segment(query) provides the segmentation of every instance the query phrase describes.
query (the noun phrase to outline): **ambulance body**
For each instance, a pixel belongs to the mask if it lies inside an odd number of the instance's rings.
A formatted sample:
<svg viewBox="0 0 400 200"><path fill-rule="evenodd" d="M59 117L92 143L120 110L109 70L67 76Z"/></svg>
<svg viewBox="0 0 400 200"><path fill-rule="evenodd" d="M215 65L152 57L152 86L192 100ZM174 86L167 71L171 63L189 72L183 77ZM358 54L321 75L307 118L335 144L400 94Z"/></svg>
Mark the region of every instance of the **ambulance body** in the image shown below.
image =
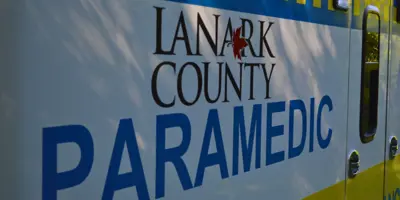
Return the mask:
<svg viewBox="0 0 400 200"><path fill-rule="evenodd" d="M0 110L1 143L0 198L23 200L66 200L185 199L200 200L229 199L233 200L256 199L400 199L400 161L397 156L397 139L400 135L400 87L399 72L400 48L397 2L387 0L374 1L310 0L241 1L173 0L169 1L149 0L16 0L1 2L0 63Z"/></svg>

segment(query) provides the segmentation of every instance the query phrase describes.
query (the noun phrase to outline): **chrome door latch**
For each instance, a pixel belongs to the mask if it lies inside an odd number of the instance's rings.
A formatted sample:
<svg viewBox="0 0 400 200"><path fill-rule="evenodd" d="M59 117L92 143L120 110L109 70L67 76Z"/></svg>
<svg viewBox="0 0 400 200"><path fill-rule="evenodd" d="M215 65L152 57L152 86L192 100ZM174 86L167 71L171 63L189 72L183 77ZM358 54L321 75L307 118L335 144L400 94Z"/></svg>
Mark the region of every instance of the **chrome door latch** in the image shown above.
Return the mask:
<svg viewBox="0 0 400 200"><path fill-rule="evenodd" d="M393 159L395 157L398 150L398 140L396 136L392 136L390 140L389 149L389 155L390 159Z"/></svg>
<svg viewBox="0 0 400 200"><path fill-rule="evenodd" d="M349 160L349 177L351 178L355 177L359 170L360 166L360 157L358 151L354 150L350 155Z"/></svg>

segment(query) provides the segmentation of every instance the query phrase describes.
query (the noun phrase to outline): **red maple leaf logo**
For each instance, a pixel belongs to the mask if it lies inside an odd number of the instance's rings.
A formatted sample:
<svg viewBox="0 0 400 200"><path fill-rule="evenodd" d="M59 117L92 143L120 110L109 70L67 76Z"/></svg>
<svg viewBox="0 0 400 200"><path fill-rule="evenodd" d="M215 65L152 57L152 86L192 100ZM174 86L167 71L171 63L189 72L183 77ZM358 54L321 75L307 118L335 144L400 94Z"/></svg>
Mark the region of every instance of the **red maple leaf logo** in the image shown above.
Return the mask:
<svg viewBox="0 0 400 200"><path fill-rule="evenodd" d="M240 37L241 31L241 26L234 31L234 33L232 38L233 48L234 59L239 58L241 60L241 54L242 49L243 49L249 44L246 41L246 39Z"/></svg>

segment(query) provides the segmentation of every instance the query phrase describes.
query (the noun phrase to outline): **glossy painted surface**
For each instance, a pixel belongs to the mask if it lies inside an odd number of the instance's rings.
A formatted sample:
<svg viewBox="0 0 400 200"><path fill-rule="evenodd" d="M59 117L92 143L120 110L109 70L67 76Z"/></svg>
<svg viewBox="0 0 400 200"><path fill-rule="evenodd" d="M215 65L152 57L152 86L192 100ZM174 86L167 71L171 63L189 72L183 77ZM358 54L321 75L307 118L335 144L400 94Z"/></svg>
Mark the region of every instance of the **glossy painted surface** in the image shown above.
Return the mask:
<svg viewBox="0 0 400 200"><path fill-rule="evenodd" d="M385 100L388 63L393 66L382 53L380 76L378 133L374 141L366 145L361 144L358 133L359 73L361 47L361 32L356 25L349 27L355 17L332 11L325 1L318 7L317 1L301 5L295 2L273 3L266 10L261 6L239 5L238 1L226 2L190 1L189 4L165 1L117 0L111 1L89 0L47 0L27 1L21 0L9 3L7 15L18 13L0 34L2 55L0 73L0 123L3 131L0 155L4 161L0 191L2 199L54 199L54 193L60 199L148 199L162 198L167 199L302 199L330 187L331 193L345 195L346 157L350 149L357 149L361 154L361 172L383 163L385 155ZM252 23L253 34L250 40L255 55L251 55L251 47L247 46L241 60L235 58L232 45L224 43L229 20L233 31L243 26L247 38ZM396 92L389 93L389 133L396 131ZM199 15L214 42L216 31L218 40L215 54L201 28L198 40ZM187 31L188 47L183 40L177 40L173 55L164 55L171 49L177 27L182 38L183 23ZM352 185L347 184L347 197L353 197L365 181L359 181ZM152 80L159 64L173 61L159 70L155 92ZM192 105L183 105L182 98L190 102L196 99L199 78L202 86L197 101ZM394 88L397 79L391 66L389 88ZM212 100L218 96L220 84L222 89L215 104L205 97L205 86L209 91ZM79 168L62 179L55 173L72 170ZM55 144L64 137L72 137L72 143ZM176 103L172 106L157 104L154 91L165 104ZM157 27L157 10L163 22ZM389 44L382 42L382 52L387 50ZM210 71L207 86L205 76L206 68ZM238 93L233 86L231 80L238 82ZM161 39L161 50L157 51L157 40ZM247 64L258 63L257 67L243 67ZM276 12L290 7L292 12ZM219 66L223 70L219 84ZM383 179L383 168L377 174ZM228 68L233 77L225 75ZM245 129L246 143L242 143ZM249 140L251 152L246 150ZM175 152L165 150L178 147ZM261 39L266 31L265 42ZM71 130L72 125L81 126Z"/></svg>

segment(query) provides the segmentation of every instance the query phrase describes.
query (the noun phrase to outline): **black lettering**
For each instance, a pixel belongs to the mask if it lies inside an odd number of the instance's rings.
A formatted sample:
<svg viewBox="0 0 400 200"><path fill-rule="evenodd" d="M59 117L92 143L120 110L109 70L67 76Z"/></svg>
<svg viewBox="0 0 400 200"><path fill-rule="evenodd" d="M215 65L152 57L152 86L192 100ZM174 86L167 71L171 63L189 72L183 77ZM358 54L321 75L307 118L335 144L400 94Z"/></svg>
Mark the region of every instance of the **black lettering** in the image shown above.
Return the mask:
<svg viewBox="0 0 400 200"><path fill-rule="evenodd" d="M241 100L242 90L242 67L243 63L239 63L240 71L240 80L239 87L235 80L229 67L227 63L225 63L225 98L223 102L229 102L229 100L227 98L227 85L228 77L239 99L240 100Z"/></svg>
<svg viewBox="0 0 400 200"><path fill-rule="evenodd" d="M271 70L269 76L268 75L267 71L265 67L265 64L261 64L261 65L263 72L266 84L266 94L265 99L267 99L271 98L270 95L270 84L271 76L273 72L273 70L276 64L275 63L271 65Z"/></svg>
<svg viewBox="0 0 400 200"><path fill-rule="evenodd" d="M152 83L151 85L152 95L154 100L156 104L162 107L166 108L174 106L175 102L175 94L173 100L171 103L166 103L162 102L158 94L157 85L157 83L158 73L162 66L171 66L173 69L175 74L176 72L176 64L172 62L165 61L156 66L156 67L153 73L151 83Z"/></svg>
<svg viewBox="0 0 400 200"><path fill-rule="evenodd" d="M267 29L263 34L264 28L264 21L259 21L260 23L260 53L260 57L264 57L263 52L263 45L264 47L264 44L267 49L268 53L271 58L275 58L275 57L272 52L267 40L266 41L266 37L271 27L274 23L275 22L269 22L269 24Z"/></svg>
<svg viewBox="0 0 400 200"><path fill-rule="evenodd" d="M201 29L207 40L207 41L211 48L214 53L215 56L217 56L218 44L218 26L219 20L218 20L220 15L214 15L215 17L215 42L212 38L201 17L199 13L197 15L198 24L197 25L197 48L196 55L202 55L200 52L200 27Z"/></svg>
<svg viewBox="0 0 400 200"><path fill-rule="evenodd" d="M199 67L196 63L190 62L188 62L184 64L180 70L178 75L177 86L178 95L182 103L187 106L191 106L195 104L198 100L201 94L202 86L202 78L201 71ZM197 91L195 99L191 102L187 101L184 96L182 88L182 79L183 73L186 67L189 67L187 66L191 66L195 69L197 77Z"/></svg>
<svg viewBox="0 0 400 200"><path fill-rule="evenodd" d="M251 42L251 38L253 35L253 25L251 20L241 18L242 22L242 38L243 36L246 40L250 49L250 51L253 57L262 57L256 55L255 51ZM249 26L250 30L249 36L246 38L246 21ZM245 52L245 50L244 50L240 53L243 55L241 55L242 57L246 57Z"/></svg>
<svg viewBox="0 0 400 200"><path fill-rule="evenodd" d="M193 55L192 51L191 50L190 43L184 17L183 12L181 11L178 23L176 29L171 49L170 51L165 51L161 50L161 43L162 45L161 36L162 38L161 30L158 30L157 31L156 51L155 54L174 55L175 55L175 46L177 41L180 40L184 41L187 54L188 55ZM157 16L157 23L160 23L159 27L156 29L160 28L161 29L161 17ZM178 36L180 28L181 29L182 29L183 36ZM156 15L161 15L161 11L160 10L159 14Z"/></svg>
<svg viewBox="0 0 400 200"><path fill-rule="evenodd" d="M244 68L249 67L250 67L250 95L249 100L253 100L255 99L254 96L254 68L256 67L258 68L260 64L258 63L245 63Z"/></svg>
<svg viewBox="0 0 400 200"><path fill-rule="evenodd" d="M204 65L205 70L204 75L204 92L206 101L211 104L217 102L219 98L221 93L222 71L222 65L225 63L221 62L218 62L219 68L218 89L218 93L216 98L212 99L211 98L209 94L209 62L205 62Z"/></svg>
<svg viewBox="0 0 400 200"><path fill-rule="evenodd" d="M154 54L161 54L170 55L174 53L172 52L164 51L162 48L162 10L166 8L158 7L153 7L156 8L157 13L156 18L157 18L156 23L156 49Z"/></svg>
<svg viewBox="0 0 400 200"><path fill-rule="evenodd" d="M231 20L229 17L225 33L224 40L223 44L222 45L221 51L219 55L220 56L224 56L224 53L225 45L229 44L228 45L232 43L232 37L233 31L231 21ZM229 32L229 36L228 38L228 34Z"/></svg>

